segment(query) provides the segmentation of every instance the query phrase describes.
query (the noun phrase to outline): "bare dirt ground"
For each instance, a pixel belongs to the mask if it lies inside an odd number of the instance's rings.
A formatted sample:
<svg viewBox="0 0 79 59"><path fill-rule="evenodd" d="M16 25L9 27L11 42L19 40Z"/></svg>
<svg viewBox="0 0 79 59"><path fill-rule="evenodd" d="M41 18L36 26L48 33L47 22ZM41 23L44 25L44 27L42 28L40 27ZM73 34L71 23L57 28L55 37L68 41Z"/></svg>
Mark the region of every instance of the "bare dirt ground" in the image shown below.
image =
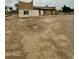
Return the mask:
<svg viewBox="0 0 79 59"><path fill-rule="evenodd" d="M74 59L73 56L74 52L73 54L74 46L74 28L73 30L74 24L74 16L72 15L56 15L52 16L46 16L36 17L24 18L20 18L16 16L14 16L6 17L6 21L5 19L6 23L6 59Z"/></svg>

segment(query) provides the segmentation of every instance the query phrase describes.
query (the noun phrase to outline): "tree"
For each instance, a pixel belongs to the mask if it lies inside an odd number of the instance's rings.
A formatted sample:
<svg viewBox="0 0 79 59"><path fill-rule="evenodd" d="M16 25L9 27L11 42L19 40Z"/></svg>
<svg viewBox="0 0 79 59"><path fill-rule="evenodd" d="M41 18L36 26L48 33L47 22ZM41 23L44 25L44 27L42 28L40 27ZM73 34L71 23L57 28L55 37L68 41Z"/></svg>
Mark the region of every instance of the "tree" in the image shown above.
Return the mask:
<svg viewBox="0 0 79 59"><path fill-rule="evenodd" d="M65 4L64 7L62 7L63 12L68 13L69 13L73 10L71 8L66 6Z"/></svg>
<svg viewBox="0 0 79 59"><path fill-rule="evenodd" d="M72 9L73 14L74 13L74 9Z"/></svg>
<svg viewBox="0 0 79 59"><path fill-rule="evenodd" d="M9 7L11 13L13 11L13 7Z"/></svg>
<svg viewBox="0 0 79 59"><path fill-rule="evenodd" d="M7 8L7 6L5 6L5 11Z"/></svg>
<svg viewBox="0 0 79 59"><path fill-rule="evenodd" d="M7 6L5 6L5 13L7 13Z"/></svg>
<svg viewBox="0 0 79 59"><path fill-rule="evenodd" d="M17 14L18 14L18 7L19 9L18 4L17 2L14 6L15 6Z"/></svg>

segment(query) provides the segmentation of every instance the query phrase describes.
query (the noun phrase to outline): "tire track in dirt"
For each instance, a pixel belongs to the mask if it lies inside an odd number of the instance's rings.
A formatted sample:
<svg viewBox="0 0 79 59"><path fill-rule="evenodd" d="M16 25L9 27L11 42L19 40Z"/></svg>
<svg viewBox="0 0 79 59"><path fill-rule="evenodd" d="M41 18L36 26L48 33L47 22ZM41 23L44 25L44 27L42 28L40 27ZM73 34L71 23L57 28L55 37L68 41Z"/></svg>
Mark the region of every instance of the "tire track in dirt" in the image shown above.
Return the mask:
<svg viewBox="0 0 79 59"><path fill-rule="evenodd" d="M50 24L48 27L48 29L41 35L39 39L43 38L47 38L49 39L44 39L41 41L40 42L46 41L52 43L50 44L54 45L57 51L57 55L62 59L70 59L70 58L65 52L64 50L63 52L63 48L57 43L55 42L57 41L53 40L55 38L47 37L47 33L48 34L50 30L53 25L54 24ZM52 40L51 41L51 39L52 39Z"/></svg>

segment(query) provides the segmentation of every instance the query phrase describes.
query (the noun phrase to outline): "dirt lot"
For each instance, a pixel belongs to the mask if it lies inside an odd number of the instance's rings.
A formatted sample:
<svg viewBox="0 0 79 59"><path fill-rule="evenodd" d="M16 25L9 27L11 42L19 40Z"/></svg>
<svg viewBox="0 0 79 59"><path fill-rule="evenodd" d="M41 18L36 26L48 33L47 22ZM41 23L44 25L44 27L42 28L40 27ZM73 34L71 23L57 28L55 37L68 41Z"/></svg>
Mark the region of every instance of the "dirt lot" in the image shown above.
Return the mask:
<svg viewBox="0 0 79 59"><path fill-rule="evenodd" d="M74 40L74 28L73 30L74 24L74 16L72 15L56 15L52 16L46 16L36 17L24 18L20 18L16 16L14 16L6 17L6 21L5 19L6 23L6 59L74 59L73 56L74 52L73 54L74 47L73 49L74 44L73 46L74 42L73 44Z"/></svg>

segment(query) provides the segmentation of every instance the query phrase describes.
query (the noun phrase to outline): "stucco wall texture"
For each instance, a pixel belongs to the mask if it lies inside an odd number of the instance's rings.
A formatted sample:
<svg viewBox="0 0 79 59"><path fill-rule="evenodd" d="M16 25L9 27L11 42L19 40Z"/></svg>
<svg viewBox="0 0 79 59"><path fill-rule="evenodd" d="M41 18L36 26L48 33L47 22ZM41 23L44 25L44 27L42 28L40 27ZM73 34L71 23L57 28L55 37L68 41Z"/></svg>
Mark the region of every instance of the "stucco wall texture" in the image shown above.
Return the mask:
<svg viewBox="0 0 79 59"><path fill-rule="evenodd" d="M39 10L19 10L19 17L26 17L35 16L39 16ZM24 11L29 11L29 14L25 15L24 16Z"/></svg>

